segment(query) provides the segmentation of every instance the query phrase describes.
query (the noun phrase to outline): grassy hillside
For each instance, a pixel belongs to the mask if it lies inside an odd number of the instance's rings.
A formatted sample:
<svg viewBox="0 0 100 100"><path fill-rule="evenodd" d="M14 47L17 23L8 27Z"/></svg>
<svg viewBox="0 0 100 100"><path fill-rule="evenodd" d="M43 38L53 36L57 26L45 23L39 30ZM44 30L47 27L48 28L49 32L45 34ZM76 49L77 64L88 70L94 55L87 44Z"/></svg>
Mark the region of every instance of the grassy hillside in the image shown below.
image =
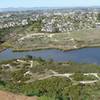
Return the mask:
<svg viewBox="0 0 100 100"><path fill-rule="evenodd" d="M57 48L65 50L81 48L81 47L96 46L100 46L100 38L99 40L100 34L100 29L98 28L83 30L71 32L63 33L46 33L41 32L41 29L42 25L41 20L36 21L30 22L30 24L23 26L17 26L12 28L2 29L0 31L0 38L1 38L3 42L2 46L6 48L11 47L16 50L31 50L38 49L53 48Z"/></svg>
<svg viewBox="0 0 100 100"><path fill-rule="evenodd" d="M94 99L99 100L100 96L99 94L100 92L99 88L100 86L100 80L99 82L100 76L100 67L96 65L84 64L72 63L74 62L59 63L51 61L46 61L40 58L36 59L29 58L27 59L20 59L4 62L0 63L0 89L3 90L8 91L19 94L23 94L29 96L37 96L41 99L39 100L71 100L69 99L76 100L89 100Z"/></svg>

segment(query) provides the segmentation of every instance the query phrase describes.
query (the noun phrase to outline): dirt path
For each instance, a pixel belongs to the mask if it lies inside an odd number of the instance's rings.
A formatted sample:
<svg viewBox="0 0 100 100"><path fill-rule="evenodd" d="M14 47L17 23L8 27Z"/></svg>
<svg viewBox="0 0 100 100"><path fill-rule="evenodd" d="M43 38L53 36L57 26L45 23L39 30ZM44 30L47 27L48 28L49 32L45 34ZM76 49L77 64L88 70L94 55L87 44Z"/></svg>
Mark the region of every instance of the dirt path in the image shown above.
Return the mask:
<svg viewBox="0 0 100 100"><path fill-rule="evenodd" d="M35 36L49 36L47 37L51 38L54 37L52 36L56 34L54 34L42 33L35 33L31 34L28 34L24 36L17 40L20 41L21 41L25 39L31 38Z"/></svg>
<svg viewBox="0 0 100 100"><path fill-rule="evenodd" d="M84 73L84 75L88 75L86 76L91 75L92 75L96 77L97 79L96 80L92 80L82 81L77 81L73 80L70 76L75 74L74 73L70 73L60 74L54 71L52 71L53 75L49 75L45 77L39 79L39 80L43 80L51 77L64 77L68 78L73 82L77 82L83 84L90 84L98 82L100 79L98 75L96 74L98 73Z"/></svg>

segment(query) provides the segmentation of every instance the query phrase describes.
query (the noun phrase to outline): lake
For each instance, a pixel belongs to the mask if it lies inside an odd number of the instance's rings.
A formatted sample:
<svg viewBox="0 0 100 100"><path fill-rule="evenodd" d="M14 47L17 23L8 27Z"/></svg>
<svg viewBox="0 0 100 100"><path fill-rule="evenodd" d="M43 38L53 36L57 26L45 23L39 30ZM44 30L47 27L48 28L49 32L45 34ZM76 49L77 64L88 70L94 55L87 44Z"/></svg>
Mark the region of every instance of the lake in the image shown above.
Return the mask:
<svg viewBox="0 0 100 100"><path fill-rule="evenodd" d="M84 48L82 49L75 50L69 51L63 51L55 49L40 50L34 51L28 51L18 52L14 52L10 49L7 49L1 52L0 55L0 61L12 60L13 59L20 58L24 58L28 55L30 55L34 57L40 57L46 60L53 59L55 61L61 62L70 61L82 63L86 63L99 64L100 66L100 48Z"/></svg>

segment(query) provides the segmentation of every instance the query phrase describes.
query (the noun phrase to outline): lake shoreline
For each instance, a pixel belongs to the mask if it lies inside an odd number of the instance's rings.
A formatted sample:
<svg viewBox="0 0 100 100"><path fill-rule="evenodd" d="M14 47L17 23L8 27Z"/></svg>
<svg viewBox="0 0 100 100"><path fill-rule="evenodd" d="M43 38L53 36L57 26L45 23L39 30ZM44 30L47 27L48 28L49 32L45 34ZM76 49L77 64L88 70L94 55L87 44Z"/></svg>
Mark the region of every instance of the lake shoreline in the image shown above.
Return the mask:
<svg viewBox="0 0 100 100"><path fill-rule="evenodd" d="M55 62L64 62L73 61L71 62L85 63L100 64L99 59L100 59L100 55L98 55L100 52L100 47L98 46L89 46L91 47L78 48L67 50L63 50L56 48L58 49L54 48L50 48L30 50L29 49L27 50L23 49L25 50L20 49L22 50L18 50L11 48L6 49L5 51L0 53L0 57L1 61L8 61L14 59L18 59L28 57L28 55L33 57L34 58L39 58L39 57L44 59L47 60L51 60L51 59Z"/></svg>
<svg viewBox="0 0 100 100"><path fill-rule="evenodd" d="M82 46L84 47L71 48L72 49L59 48L53 48L49 47L51 48L47 47L43 48L29 49L20 48L22 49L10 48L8 48L0 49L0 54L3 50L4 51L7 49L12 49L13 52L19 52L30 51L34 51L47 50L55 49L58 50L65 52L69 51L78 50L86 48L95 48L93 47L98 48L100 48L100 46Z"/></svg>
<svg viewBox="0 0 100 100"><path fill-rule="evenodd" d="M19 52L30 51L34 51L47 50L55 49L58 50L65 52L69 51L78 50L86 48L100 48L100 46L82 46L84 47L71 48L72 49L60 48L55 48L57 47L53 48L49 47L51 48L47 47L48 48L42 48L30 49L26 49L20 48L22 49L11 48L9 49L12 49L13 52ZM10 48L5 48L5 49L0 50L1 53L3 51Z"/></svg>

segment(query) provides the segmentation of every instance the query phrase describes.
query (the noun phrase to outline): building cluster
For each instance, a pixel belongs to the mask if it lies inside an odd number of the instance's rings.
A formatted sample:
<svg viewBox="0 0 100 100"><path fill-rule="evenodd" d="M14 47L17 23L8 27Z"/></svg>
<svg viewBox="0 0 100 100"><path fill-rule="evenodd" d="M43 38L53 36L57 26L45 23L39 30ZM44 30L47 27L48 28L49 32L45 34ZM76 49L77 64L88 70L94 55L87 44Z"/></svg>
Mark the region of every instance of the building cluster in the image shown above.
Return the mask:
<svg viewBox="0 0 100 100"><path fill-rule="evenodd" d="M0 29L5 28L13 27L23 25L27 25L28 23L28 22L27 18L22 18L24 17L20 18L22 17L20 16L15 15L7 13L5 14L0 15Z"/></svg>
<svg viewBox="0 0 100 100"><path fill-rule="evenodd" d="M56 13L52 15L47 14L46 16L42 21L43 24L41 25L43 25L41 31L48 32L68 32L76 30L88 29L95 28L98 24L97 17L98 13L96 12L71 12L67 13L62 13L64 14L60 13Z"/></svg>
<svg viewBox="0 0 100 100"><path fill-rule="evenodd" d="M99 12L93 11L87 11L89 12L81 11L72 11L62 12L58 10L57 12L51 11L44 11L46 12L42 11L43 12L39 13L34 12L36 13L29 11L31 12L20 13L22 12L18 13L17 12L15 13L8 13L0 14L0 29L5 28L13 27L22 25L26 25L29 24L29 21L37 21L41 19L41 31L44 32L68 32L78 30L90 29L98 27L100 27L100 24L97 19L98 13Z"/></svg>

